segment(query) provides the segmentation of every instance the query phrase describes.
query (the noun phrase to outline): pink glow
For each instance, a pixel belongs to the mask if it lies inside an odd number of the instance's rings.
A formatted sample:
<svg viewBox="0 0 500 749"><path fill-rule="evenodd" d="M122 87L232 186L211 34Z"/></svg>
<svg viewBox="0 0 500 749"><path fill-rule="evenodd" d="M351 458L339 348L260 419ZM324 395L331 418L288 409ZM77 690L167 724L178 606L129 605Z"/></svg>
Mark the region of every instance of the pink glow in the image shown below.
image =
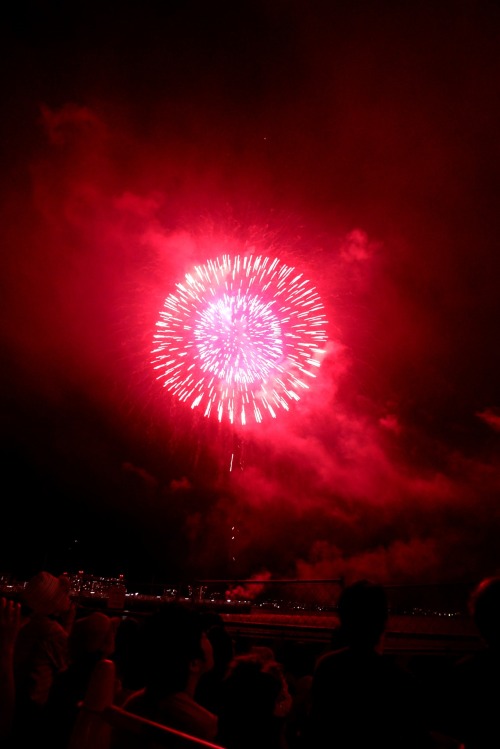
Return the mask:
<svg viewBox="0 0 500 749"><path fill-rule="evenodd" d="M19 13L6 26L5 108L0 122L5 155L0 192L2 226L1 407L3 426L4 527L21 527L25 536L3 534L3 570L33 547L35 563L73 543L79 528L88 531L73 548L75 569L83 569L83 549L97 571L101 555L182 576L242 579L266 569L273 576L332 577L365 574L385 582L461 581L497 570L500 505L500 277L498 179L500 173L498 15L495 3L418 4L418 12L352 3L193 3L156 3L162 14L100 8L98 19L76 24L46 3L31 3L34 15ZM280 269L294 267L285 286L301 273L324 306L314 327L297 293L290 306L298 315L285 322L273 289ZM276 276L255 274L257 287L234 264L277 259ZM311 329L315 367L299 345ZM177 310L182 314L172 334L164 326ZM166 373L165 357L168 347L177 373Z"/></svg>
<svg viewBox="0 0 500 749"><path fill-rule="evenodd" d="M215 413L218 419L245 425L250 418L259 424L267 414L274 418L280 409L289 410L290 404L299 400L321 362L327 341L324 307L316 290L300 271L277 260L259 255L238 256L225 255L201 266L196 266L165 300L154 338L153 365L164 387L193 408L201 407L205 417Z"/></svg>

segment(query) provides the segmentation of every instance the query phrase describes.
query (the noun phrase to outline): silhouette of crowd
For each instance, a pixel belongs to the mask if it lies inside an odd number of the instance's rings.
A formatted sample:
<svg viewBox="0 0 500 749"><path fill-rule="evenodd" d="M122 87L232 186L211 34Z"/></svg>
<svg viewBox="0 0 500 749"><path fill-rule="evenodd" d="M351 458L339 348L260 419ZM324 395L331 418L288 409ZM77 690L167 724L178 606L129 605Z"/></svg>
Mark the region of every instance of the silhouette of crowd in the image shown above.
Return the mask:
<svg viewBox="0 0 500 749"><path fill-rule="evenodd" d="M480 645L475 651L448 661L446 667L425 675L407 666L383 648L390 610L384 587L368 580L357 580L342 589L337 605L339 623L328 648L314 654L303 641L288 641L280 650L251 638L238 641L230 635L220 614L204 612L185 602L165 602L143 617L77 609L71 597L67 578L43 570L27 582L20 601L0 598L0 744L7 749L22 749L36 744L61 749L78 747L112 749L140 749L159 745L145 735L117 726L98 742L86 735L80 718L92 683L99 680L100 664L112 665L111 704L133 717L176 731L185 740L226 749L313 749L365 749L376 745L388 749L482 749L500 747L500 727L497 715L500 693L500 577L485 578L470 592L469 607Z"/></svg>

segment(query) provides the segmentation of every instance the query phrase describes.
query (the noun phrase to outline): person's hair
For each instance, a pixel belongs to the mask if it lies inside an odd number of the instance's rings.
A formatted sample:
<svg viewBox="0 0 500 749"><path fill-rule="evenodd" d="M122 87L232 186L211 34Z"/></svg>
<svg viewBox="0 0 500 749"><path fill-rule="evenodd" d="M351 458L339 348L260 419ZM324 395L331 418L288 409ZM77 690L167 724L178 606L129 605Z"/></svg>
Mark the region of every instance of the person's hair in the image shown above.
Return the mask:
<svg viewBox="0 0 500 749"><path fill-rule="evenodd" d="M164 695L184 690L188 681L190 663L195 659L204 660L205 656L202 646L202 639L204 631L203 622L198 612L177 602L167 602L155 611L144 623L142 633L145 683L147 690L156 694Z"/></svg>
<svg viewBox="0 0 500 749"><path fill-rule="evenodd" d="M386 592L382 585L364 579L355 582L342 590L338 602L338 612L343 641L348 645L362 645L373 648L379 641L385 629L388 616L388 604Z"/></svg>
<svg viewBox="0 0 500 749"><path fill-rule="evenodd" d="M479 633L487 643L491 645L500 646L500 576L493 576L482 579L472 592L469 599L469 609Z"/></svg>
<svg viewBox="0 0 500 749"><path fill-rule="evenodd" d="M220 739L223 745L244 749L260 745L266 747L277 729L274 713L277 700L282 689L281 667L274 661L265 661L259 654L249 653L235 656L230 663L223 684L223 695L219 718Z"/></svg>

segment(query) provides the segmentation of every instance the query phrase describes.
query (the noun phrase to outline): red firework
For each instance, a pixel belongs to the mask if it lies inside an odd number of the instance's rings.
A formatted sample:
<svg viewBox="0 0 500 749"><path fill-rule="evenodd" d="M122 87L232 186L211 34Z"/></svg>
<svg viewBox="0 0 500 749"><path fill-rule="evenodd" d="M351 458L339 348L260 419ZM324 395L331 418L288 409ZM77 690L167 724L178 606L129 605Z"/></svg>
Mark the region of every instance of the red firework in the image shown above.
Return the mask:
<svg viewBox="0 0 500 749"><path fill-rule="evenodd" d="M261 423L265 414L275 417L280 407L288 411L291 401L298 401L320 364L327 340L326 323L323 304L315 288L293 267L264 256L224 256L195 267L166 299L156 324L152 363L165 388L193 408L202 408L206 417L215 413L220 422L224 419L244 426L250 418Z"/></svg>

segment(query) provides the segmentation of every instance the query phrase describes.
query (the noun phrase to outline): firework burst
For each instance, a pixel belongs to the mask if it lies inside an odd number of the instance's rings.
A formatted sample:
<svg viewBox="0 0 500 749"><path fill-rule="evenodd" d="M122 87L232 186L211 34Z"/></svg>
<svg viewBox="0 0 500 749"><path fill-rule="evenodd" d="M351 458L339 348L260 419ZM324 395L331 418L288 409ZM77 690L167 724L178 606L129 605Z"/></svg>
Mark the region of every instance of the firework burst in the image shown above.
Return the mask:
<svg viewBox="0 0 500 749"><path fill-rule="evenodd" d="M195 408L202 408L206 417L216 414L219 421L227 419L230 423L244 425L250 420L260 423L266 414L275 418L279 409L289 410L290 403L298 400L320 365L327 340L324 307L316 290L298 270L275 259L259 255L239 256L224 255L194 268L166 299L156 324L152 364L162 385L180 400Z"/></svg>

